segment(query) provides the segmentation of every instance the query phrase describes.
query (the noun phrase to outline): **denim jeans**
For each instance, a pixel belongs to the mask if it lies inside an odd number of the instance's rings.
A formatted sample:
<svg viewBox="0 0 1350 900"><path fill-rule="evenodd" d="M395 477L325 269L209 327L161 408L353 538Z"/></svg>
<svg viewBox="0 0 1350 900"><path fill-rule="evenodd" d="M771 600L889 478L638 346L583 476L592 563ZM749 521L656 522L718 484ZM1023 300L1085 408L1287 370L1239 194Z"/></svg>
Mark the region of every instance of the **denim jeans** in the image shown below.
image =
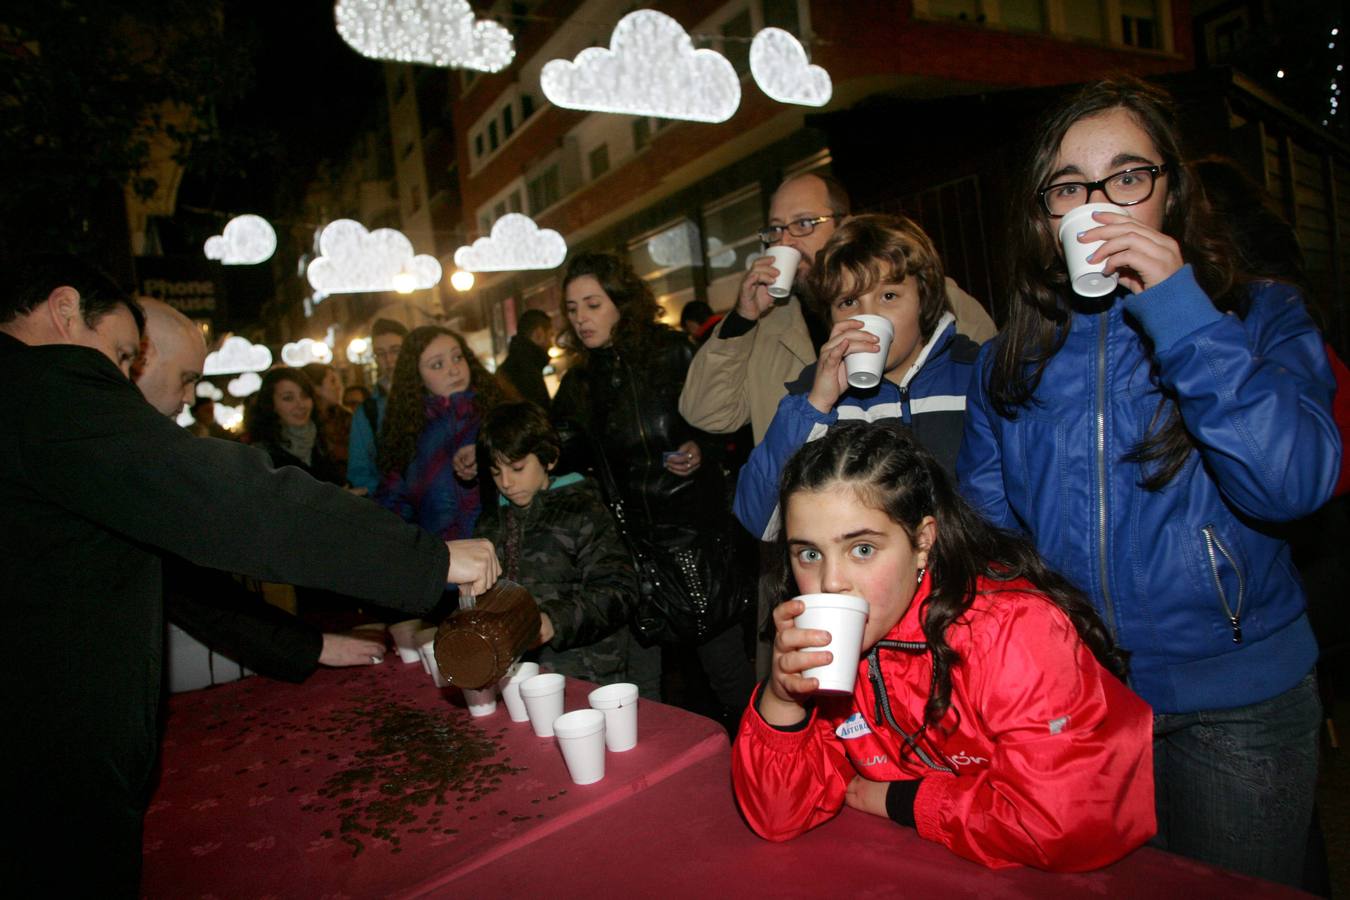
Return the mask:
<svg viewBox="0 0 1350 900"><path fill-rule="evenodd" d="M1157 715L1154 720L1154 767L1158 831L1153 846L1238 872L1294 886L1300 886L1313 808L1318 761L1318 732L1322 716L1315 675L1311 673L1292 689L1267 701L1233 709Z"/></svg>

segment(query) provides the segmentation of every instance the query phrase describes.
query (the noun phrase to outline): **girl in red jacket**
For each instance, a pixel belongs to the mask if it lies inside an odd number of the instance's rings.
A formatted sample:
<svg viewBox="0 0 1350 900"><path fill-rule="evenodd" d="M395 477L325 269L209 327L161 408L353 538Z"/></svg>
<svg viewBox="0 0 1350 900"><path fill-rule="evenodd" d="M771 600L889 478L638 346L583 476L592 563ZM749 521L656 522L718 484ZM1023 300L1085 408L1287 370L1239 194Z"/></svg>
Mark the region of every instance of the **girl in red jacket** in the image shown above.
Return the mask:
<svg viewBox="0 0 1350 900"><path fill-rule="evenodd" d="M793 627L804 606L795 598L778 605L772 671L742 722L733 755L735 792L750 826L765 839L787 840L834 817L844 804L918 829L919 836L945 844L957 854L995 868L1021 864L1057 871L1091 870L1121 858L1155 834L1149 707L1122 683L1126 662L1090 606L1065 580L1048 569L1027 542L987 525L954 491L934 459L899 428L846 423L798 451L783 474L780 504L785 516L781 561L784 594L827 592L859 595L870 604L854 695L813 696L818 682L800 673L830 660L827 632Z"/></svg>

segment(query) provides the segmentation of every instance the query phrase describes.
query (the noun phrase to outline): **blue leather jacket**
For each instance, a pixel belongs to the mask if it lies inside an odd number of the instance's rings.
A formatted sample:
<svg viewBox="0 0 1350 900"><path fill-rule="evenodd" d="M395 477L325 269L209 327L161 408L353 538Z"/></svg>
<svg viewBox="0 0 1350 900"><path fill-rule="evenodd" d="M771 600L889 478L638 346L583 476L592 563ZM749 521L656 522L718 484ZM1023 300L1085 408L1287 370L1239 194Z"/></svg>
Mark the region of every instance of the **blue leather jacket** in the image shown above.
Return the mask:
<svg viewBox="0 0 1350 900"><path fill-rule="evenodd" d="M1329 409L1335 384L1319 334L1294 287L1266 282L1253 285L1246 317L1218 312L1186 267L1165 281L1098 314L1073 314L1067 341L1046 367L1032 402L1012 421L994 413L985 390L993 343L984 347L968 399L965 432L956 470L965 496L994 523L1029 534L1046 560L1086 592L1121 646L1131 651L1131 686L1160 713L1232 708L1269 699L1294 686L1311 669L1318 651L1306 617L1304 592L1276 523L1303 517L1328 501L1337 478L1342 444ZM1161 491L1144 490L1142 466L1123 458L1149 430L1163 390L1173 395L1189 432L1200 449Z"/></svg>

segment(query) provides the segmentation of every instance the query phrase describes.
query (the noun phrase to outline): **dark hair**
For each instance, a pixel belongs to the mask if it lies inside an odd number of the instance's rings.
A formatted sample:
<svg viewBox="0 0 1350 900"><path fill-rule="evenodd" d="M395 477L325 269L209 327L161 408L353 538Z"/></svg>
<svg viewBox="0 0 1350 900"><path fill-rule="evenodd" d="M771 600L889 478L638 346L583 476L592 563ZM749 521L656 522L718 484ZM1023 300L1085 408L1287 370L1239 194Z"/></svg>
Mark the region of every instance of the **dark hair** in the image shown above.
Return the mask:
<svg viewBox="0 0 1350 900"><path fill-rule="evenodd" d="M363 403L371 397L370 391L364 384L349 384L344 387L343 396L344 403L348 394L354 391L358 392L360 396L358 403Z"/></svg>
<svg viewBox="0 0 1350 900"><path fill-rule="evenodd" d="M22 315L30 314L60 286L73 287L79 294L81 316L86 326L93 329L102 318L119 306L124 306L131 313L139 333L144 333L145 317L141 305L100 268L77 256L60 254L26 254L6 262L5 269L7 282L5 290L0 292L0 323L7 323Z"/></svg>
<svg viewBox="0 0 1350 900"><path fill-rule="evenodd" d="M275 407L275 390L280 382L289 381L295 383L317 407L314 386L301 370L282 366L272 369L265 374L253 402L246 406L244 428L248 441L255 445L279 447L282 425ZM311 421L316 421L314 409L311 409ZM321 434L317 441L322 441Z"/></svg>
<svg viewBox="0 0 1350 900"><path fill-rule="evenodd" d="M517 322L517 333L527 337L539 328L552 328L552 319L546 311L531 308L523 312Z"/></svg>
<svg viewBox="0 0 1350 900"><path fill-rule="evenodd" d="M544 410L534 403L522 401L500 404L486 416L481 426L478 440L487 460L494 466L499 458L508 462L515 462L533 453L545 467L555 463L561 455L561 439Z"/></svg>
<svg viewBox="0 0 1350 900"><path fill-rule="evenodd" d="M941 260L931 240L918 224L903 215L871 214L852 218L839 227L819 252L807 278L809 298L815 314L827 322L832 322L831 308L846 290L853 295L865 293L884 281L900 282L909 277L915 278L920 302L918 318L921 337L925 342L931 337L944 312L950 310Z"/></svg>
<svg viewBox="0 0 1350 900"><path fill-rule="evenodd" d="M1222 230L1214 227L1208 204L1183 159L1175 106L1167 92L1128 75L1087 84L1049 113L1035 130L1030 159L1014 186L1008 245L1010 257L1009 318L1001 333L989 377L988 389L992 407L1005 418L1015 418L1020 408L1030 405L1046 367L1065 342L1072 310L1066 268L1059 252L1055 223L1041 208L1036 192L1047 184L1065 134L1078 121L1120 109L1125 110L1150 138L1167 169L1165 211L1161 230L1179 243L1183 259L1192 265L1198 282L1220 311L1241 311L1245 295L1233 266L1233 252ZM1157 464L1142 485L1156 491L1172 480L1185 464L1195 446L1180 417L1174 399L1164 393L1145 437L1124 457L1129 461Z"/></svg>
<svg viewBox="0 0 1350 900"><path fill-rule="evenodd" d="M213 404L214 402L213 398L206 396L197 396L194 400L190 408L191 412L195 413L204 406L209 404Z"/></svg>
<svg viewBox="0 0 1350 900"><path fill-rule="evenodd" d="M407 327L398 321L386 318L379 318L372 324L371 337L373 339L388 334L394 334L404 338L408 338L409 332Z"/></svg>
<svg viewBox="0 0 1350 900"><path fill-rule="evenodd" d="M584 253L574 256L569 262L563 278L561 309L566 322L565 343L570 351L580 358L582 365L589 357L589 351L581 342L567 316L566 287L582 276L594 277L604 292L619 310L620 318L614 327L612 335L613 345L619 352L639 360L647 357L658 341L658 335L671 329L657 322L661 312L649 285L639 277L630 265L612 254Z"/></svg>
<svg viewBox="0 0 1350 900"><path fill-rule="evenodd" d="M827 194L827 205L833 214L843 217L851 214L851 201L848 191L838 179L831 175L822 171L811 171L787 177L779 186L780 191L784 185L805 178L817 178L824 184Z"/></svg>
<svg viewBox="0 0 1350 900"><path fill-rule="evenodd" d="M316 392L316 401L317 399L317 392L322 386L325 380L330 372L336 373L337 370L332 366L328 364L313 362L303 366L301 370L310 381Z"/></svg>
<svg viewBox="0 0 1350 900"><path fill-rule="evenodd" d="M680 316L680 324L683 328L690 322L700 326L713 315L713 311L709 304L703 301L691 300L683 306Z"/></svg>
<svg viewBox="0 0 1350 900"><path fill-rule="evenodd" d="M971 608L979 590L978 577L1004 583L1025 578L1047 600L1065 613L1088 648L1106 669L1124 680L1128 656L1115 645L1097 613L1079 591L1045 564L1029 540L992 526L957 493L933 456L899 425L852 422L836 426L819 439L806 444L791 458L782 476L780 502L784 523L792 497L800 492L821 491L840 483L852 488L861 502L890 516L913 540L923 518L932 515L937 523L935 540L929 551L927 571L931 589L918 614L932 660L932 676L924 723L937 727L950 707L951 669L961 659L946 641L947 630ZM785 528L776 543L780 598L792 597L794 586Z"/></svg>
<svg viewBox="0 0 1350 900"><path fill-rule="evenodd" d="M427 422L425 403L426 393L419 370L420 356L437 337L449 336L457 342L470 371L469 388L475 395L474 406L484 415L507 397L507 392L495 376L483 367L460 334L439 326L423 326L415 329L407 335L396 363L377 449L377 462L381 472L403 472L416 455L417 440Z"/></svg>

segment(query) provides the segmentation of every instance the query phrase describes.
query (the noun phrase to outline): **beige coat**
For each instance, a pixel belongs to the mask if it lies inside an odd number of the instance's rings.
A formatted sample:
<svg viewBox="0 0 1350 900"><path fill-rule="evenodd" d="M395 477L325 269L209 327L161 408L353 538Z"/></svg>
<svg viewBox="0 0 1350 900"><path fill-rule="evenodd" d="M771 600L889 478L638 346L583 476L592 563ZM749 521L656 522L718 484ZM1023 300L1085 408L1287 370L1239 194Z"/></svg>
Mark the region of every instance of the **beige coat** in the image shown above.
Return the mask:
<svg viewBox="0 0 1350 900"><path fill-rule="evenodd" d="M725 340L715 332L694 357L679 402L680 413L693 427L712 433L732 433L750 422L756 445L762 439L786 391L786 383L796 378L804 367L815 361L815 354L798 300L793 296L786 305L772 307L747 334ZM948 299L956 316L958 332L981 344L997 333L994 323L982 305L948 278L946 282Z"/></svg>

